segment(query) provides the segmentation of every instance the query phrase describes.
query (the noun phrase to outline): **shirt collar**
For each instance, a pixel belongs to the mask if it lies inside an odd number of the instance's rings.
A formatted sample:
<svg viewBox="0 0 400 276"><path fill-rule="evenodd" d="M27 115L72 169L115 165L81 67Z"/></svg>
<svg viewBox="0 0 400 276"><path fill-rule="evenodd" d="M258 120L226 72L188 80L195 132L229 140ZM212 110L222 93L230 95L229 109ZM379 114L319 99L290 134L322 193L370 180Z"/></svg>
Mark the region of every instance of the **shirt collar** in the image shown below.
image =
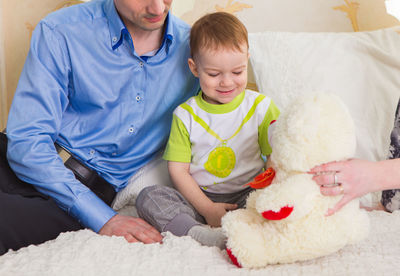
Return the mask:
<svg viewBox="0 0 400 276"><path fill-rule="evenodd" d="M111 42L111 46L113 50L119 47L119 46L122 42L123 34L128 31L127 30L124 24L120 18L114 4L114 0L110 0L105 2L104 11L108 20L109 25L109 29Z"/></svg>
<svg viewBox="0 0 400 276"><path fill-rule="evenodd" d="M195 100L198 106L205 111L212 114L223 114L228 113L234 110L242 103L245 96L245 91L242 92L234 98L231 102L224 104L213 104L206 102L203 98L203 93L201 90L200 92L195 98Z"/></svg>
<svg viewBox="0 0 400 276"><path fill-rule="evenodd" d="M171 22L171 16L170 12L169 12L166 19L166 26L164 34L163 43L167 43L167 47L168 46L172 43L173 39L173 28Z"/></svg>
<svg viewBox="0 0 400 276"><path fill-rule="evenodd" d="M166 25L162 42L158 50L156 51L154 55L158 55L157 54L164 46L165 43L166 53L168 53L169 49L169 48L173 40L173 31L172 24L170 24L170 17L171 17L170 13L168 13L165 23ZM150 57L148 56L142 56L140 57L146 61Z"/></svg>
<svg viewBox="0 0 400 276"><path fill-rule="evenodd" d="M109 22L109 29L111 42L111 46L113 50L117 49L122 43L123 36L128 33L128 32L115 7L113 0L110 0L105 2L104 10ZM171 23L171 16L169 12L166 18L166 26L162 43L160 49L166 44L167 50L168 52L168 49L173 40L173 27Z"/></svg>

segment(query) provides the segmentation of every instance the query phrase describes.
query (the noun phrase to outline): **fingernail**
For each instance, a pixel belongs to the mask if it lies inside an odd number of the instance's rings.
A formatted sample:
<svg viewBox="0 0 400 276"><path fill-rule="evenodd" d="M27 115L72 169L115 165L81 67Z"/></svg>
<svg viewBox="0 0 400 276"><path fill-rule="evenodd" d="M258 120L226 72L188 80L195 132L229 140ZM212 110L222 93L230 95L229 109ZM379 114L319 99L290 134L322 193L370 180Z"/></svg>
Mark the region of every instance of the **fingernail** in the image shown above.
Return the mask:
<svg viewBox="0 0 400 276"><path fill-rule="evenodd" d="M332 213L332 209L328 209L326 213L325 212L325 216L330 216Z"/></svg>

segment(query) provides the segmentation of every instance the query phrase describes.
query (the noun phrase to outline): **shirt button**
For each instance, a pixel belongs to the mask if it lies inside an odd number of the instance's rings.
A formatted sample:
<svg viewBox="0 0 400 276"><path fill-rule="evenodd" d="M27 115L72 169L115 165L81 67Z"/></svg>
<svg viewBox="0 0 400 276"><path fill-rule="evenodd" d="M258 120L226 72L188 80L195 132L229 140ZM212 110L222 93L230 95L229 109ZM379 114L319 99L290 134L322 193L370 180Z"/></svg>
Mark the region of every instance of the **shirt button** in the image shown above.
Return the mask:
<svg viewBox="0 0 400 276"><path fill-rule="evenodd" d="M94 150L90 150L90 155L94 155L95 151Z"/></svg>
<svg viewBox="0 0 400 276"><path fill-rule="evenodd" d="M141 97L140 96L136 96L136 100L139 101L140 101Z"/></svg>
<svg viewBox="0 0 400 276"><path fill-rule="evenodd" d="M129 131L131 134L134 130L134 128L132 127L131 128L130 126Z"/></svg>
<svg viewBox="0 0 400 276"><path fill-rule="evenodd" d="M142 69L144 65L143 62L140 62L139 65Z"/></svg>
<svg viewBox="0 0 400 276"><path fill-rule="evenodd" d="M113 37L112 40L114 42L116 42L117 41L117 37Z"/></svg>

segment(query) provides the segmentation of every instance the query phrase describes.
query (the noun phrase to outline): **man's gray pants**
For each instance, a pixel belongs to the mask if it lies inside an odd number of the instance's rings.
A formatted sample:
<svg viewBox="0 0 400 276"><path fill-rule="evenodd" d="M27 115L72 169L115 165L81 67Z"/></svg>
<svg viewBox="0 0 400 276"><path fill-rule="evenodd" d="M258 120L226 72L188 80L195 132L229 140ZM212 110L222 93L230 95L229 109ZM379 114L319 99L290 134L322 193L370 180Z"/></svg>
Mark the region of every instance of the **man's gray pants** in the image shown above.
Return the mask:
<svg viewBox="0 0 400 276"><path fill-rule="evenodd" d="M136 200L136 207L138 215L156 228L159 232L164 232L168 231L177 236L185 236L194 225L206 224L204 217L200 215L192 205L175 189L170 187L158 185L155 185L144 188L139 194ZM213 202L238 204L238 208L243 208L246 203L247 195L254 190L249 187L241 191L235 193L225 194L216 194L203 191Z"/></svg>

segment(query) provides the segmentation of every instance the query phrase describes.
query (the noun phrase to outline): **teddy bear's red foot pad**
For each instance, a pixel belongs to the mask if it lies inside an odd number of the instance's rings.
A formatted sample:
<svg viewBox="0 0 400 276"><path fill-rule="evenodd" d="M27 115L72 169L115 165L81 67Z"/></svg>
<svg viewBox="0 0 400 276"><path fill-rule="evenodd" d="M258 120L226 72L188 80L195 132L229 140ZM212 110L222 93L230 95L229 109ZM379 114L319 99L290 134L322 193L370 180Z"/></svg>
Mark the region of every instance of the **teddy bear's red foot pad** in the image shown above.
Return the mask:
<svg viewBox="0 0 400 276"><path fill-rule="evenodd" d="M233 264L240 268L241 268L241 266L237 260L237 258L233 255L232 251L228 248L226 250L228 255L231 260Z"/></svg>
<svg viewBox="0 0 400 276"><path fill-rule="evenodd" d="M284 219L289 216L292 212L293 211L293 207L289 206L285 206L280 209L280 211L276 212L275 212L271 210L262 212L262 216L266 219L271 220L280 220Z"/></svg>

